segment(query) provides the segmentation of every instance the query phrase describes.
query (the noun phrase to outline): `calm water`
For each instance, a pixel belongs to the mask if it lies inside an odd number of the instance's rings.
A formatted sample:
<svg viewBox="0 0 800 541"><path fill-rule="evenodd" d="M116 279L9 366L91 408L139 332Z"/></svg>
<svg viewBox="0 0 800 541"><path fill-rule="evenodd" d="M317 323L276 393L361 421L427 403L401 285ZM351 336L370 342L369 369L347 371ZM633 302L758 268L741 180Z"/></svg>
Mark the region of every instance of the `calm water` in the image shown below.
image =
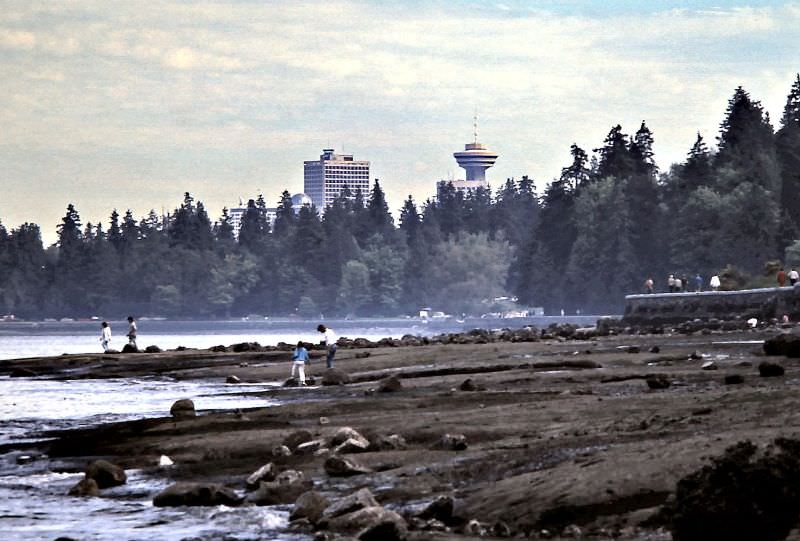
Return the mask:
<svg viewBox="0 0 800 541"><path fill-rule="evenodd" d="M61 535L81 540L122 541L204 541L274 539L286 541L310 538L286 533L289 507L154 508L151 498L167 484L163 477L128 469L128 484L103 491L100 498L73 498L65 495L82 475L66 474L51 470L52 465L47 458L18 466L15 459L22 451L14 450L0 455L0 539L12 541L54 540ZM278 382L231 386L214 382L178 382L163 378L132 378L66 381L0 377L0 444L14 444L41 438L41 431L89 426L117 420L166 416L177 398L191 398L202 415L202 410L267 407L278 403L274 400L238 394L243 390L271 390ZM240 321L206 322L139 321L139 347L155 344L165 350L181 346L202 348L251 340L270 346L279 342L318 341L317 321ZM45 323L0 323L0 359L99 351L99 322ZM573 318L539 318L519 320L498 320L436 321L426 324L418 320L325 321L341 336L370 338L399 337L405 334L427 335L481 328L520 327L529 324L544 326L552 322L568 321L591 326L597 317L586 316ZM127 326L125 322L110 322L114 336L112 347L121 348Z"/></svg>

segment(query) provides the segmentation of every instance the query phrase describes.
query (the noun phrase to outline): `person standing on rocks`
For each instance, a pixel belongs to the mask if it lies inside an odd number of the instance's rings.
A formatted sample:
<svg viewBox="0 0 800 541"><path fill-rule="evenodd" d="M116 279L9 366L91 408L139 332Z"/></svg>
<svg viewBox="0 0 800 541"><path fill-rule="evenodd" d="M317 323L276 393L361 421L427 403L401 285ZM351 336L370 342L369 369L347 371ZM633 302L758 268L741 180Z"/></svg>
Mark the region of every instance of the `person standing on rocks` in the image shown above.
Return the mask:
<svg viewBox="0 0 800 541"><path fill-rule="evenodd" d="M778 285L778 287L784 287L786 283L787 276L783 268L781 268L778 272L776 277Z"/></svg>
<svg viewBox="0 0 800 541"><path fill-rule="evenodd" d="M675 293L682 292L683 287L683 283L681 279L676 277L674 280L674 289Z"/></svg>
<svg viewBox="0 0 800 541"><path fill-rule="evenodd" d="M700 274L699 273L694 277L695 287L695 291L698 292L702 292L703 280Z"/></svg>
<svg viewBox="0 0 800 541"><path fill-rule="evenodd" d="M652 294L654 291L654 283L652 278L648 278L645 282L645 289L647 294Z"/></svg>
<svg viewBox="0 0 800 541"><path fill-rule="evenodd" d="M671 293L675 292L676 280L674 275L670 274L667 281L668 287L669 292Z"/></svg>
<svg viewBox="0 0 800 541"><path fill-rule="evenodd" d="M129 338L129 343L133 348L138 349L136 342L137 334L137 327L134 319L131 315L127 319L129 323L129 330L127 334L128 340Z"/></svg>
<svg viewBox="0 0 800 541"><path fill-rule="evenodd" d="M325 344L327 351L326 363L328 369L333 368L333 363L337 348L336 342L338 338L332 329L327 328L325 325L320 324L317 328L318 332L323 334L323 343Z"/></svg>
<svg viewBox="0 0 800 541"><path fill-rule="evenodd" d="M309 354L302 341L297 344L292 356L293 364L292 363L291 377L294 378L297 371L299 379L299 383L302 387L306 385L305 374L305 369L304 371L305 364L309 359Z"/></svg>
<svg viewBox="0 0 800 541"><path fill-rule="evenodd" d="M111 336L111 329L109 325L106 321L103 321L101 325L101 335L100 339L104 352L108 352L110 348Z"/></svg>
<svg viewBox="0 0 800 541"><path fill-rule="evenodd" d="M718 275L714 275L710 280L709 284L713 291L718 291L721 285L721 283L720 279Z"/></svg>
<svg viewBox="0 0 800 541"><path fill-rule="evenodd" d="M800 274L793 268L792 267L788 275L789 280L791 285L793 286L797 283L800 278Z"/></svg>

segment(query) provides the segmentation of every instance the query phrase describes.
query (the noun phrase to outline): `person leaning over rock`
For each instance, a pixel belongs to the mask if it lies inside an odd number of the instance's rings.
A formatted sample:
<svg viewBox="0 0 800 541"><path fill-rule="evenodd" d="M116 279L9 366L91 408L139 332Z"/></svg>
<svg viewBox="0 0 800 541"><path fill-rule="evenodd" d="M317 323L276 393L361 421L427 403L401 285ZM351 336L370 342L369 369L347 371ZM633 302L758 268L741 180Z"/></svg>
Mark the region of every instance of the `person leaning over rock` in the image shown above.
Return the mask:
<svg viewBox="0 0 800 541"><path fill-rule="evenodd" d="M333 330L328 328L324 325L320 324L317 328L318 332L323 334L323 343L325 344L327 351L326 363L328 369L333 368L333 363L337 348L336 341L337 343L337 337Z"/></svg>
<svg viewBox="0 0 800 541"><path fill-rule="evenodd" d="M292 363L291 377L294 378L296 371L298 374L300 386L306 386L305 373L305 364L309 359L309 354L302 341L297 344L292 356L293 364Z"/></svg>

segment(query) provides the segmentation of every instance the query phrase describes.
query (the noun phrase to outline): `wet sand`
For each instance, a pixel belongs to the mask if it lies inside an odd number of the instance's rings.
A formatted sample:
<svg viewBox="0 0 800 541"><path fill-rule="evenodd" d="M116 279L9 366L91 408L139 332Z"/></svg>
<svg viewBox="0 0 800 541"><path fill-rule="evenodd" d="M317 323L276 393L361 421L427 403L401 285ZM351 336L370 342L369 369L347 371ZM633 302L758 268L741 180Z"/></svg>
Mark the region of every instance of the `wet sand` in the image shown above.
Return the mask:
<svg viewBox="0 0 800 541"><path fill-rule="evenodd" d="M335 368L347 372L354 382L340 386L280 389L268 394L286 402L282 406L234 412L208 412L188 420L148 419L53 435L57 439L34 447L50 456L54 467L79 470L90 460L101 456L128 468L143 468L174 480L212 481L243 490L245 477L267 462L301 471L314 480L315 489L335 499L364 486L370 489L381 504L408 517L439 495L453 495L457 514L464 522L475 519L491 531L494 524L504 523L513 537L556 538L579 535L600 539L671 540L656 514L681 477L695 470L729 446L745 439L763 445L779 436L800 437L800 367L797 359L769 358L787 369L784 377L760 378L757 366L764 358L760 342L778 330L682 335L615 336L584 340L340 349ZM291 366L288 352L221 353L190 351L150 354L61 356L0 363L0 375L24 368L52 378L126 377L157 374L171 378L223 380L233 374L245 382L284 381ZM406 449L347 455L376 472L342 479L329 477L323 469L324 456L302 455L274 458L271 450L296 430L308 430L316 437L327 437L346 425L368 436L399 434L407 441ZM465 435L468 447L459 451L431 449L444 433ZM449 532L410 531L412 539L458 539L468 535L458 525ZM398 374L403 388L395 392L376 392L381 378ZM665 389L649 389L647 376L660 376L671 384ZM307 371L318 376L324 372L324 361L317 356ZM161 454L176 462L170 469L156 467ZM742 384L724 384L725 375L742 375ZM462 383L469 378L478 390L460 390ZM718 369L700 369L710 359ZM639 353L628 353L626 346L638 346Z"/></svg>

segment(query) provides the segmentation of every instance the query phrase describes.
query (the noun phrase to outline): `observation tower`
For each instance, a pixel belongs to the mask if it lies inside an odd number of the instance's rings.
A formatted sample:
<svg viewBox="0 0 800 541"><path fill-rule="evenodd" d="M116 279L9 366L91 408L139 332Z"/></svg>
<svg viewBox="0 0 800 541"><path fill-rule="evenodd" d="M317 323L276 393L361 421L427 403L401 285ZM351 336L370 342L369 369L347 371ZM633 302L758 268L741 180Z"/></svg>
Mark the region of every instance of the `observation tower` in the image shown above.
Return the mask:
<svg viewBox="0 0 800 541"><path fill-rule="evenodd" d="M478 142L477 135L477 116L475 116L473 125L474 129L474 139L472 143L466 143L464 151L454 153L455 158L460 167L464 169L466 173L466 180L476 182L485 183L485 179L486 169L493 166L499 155L487 149L486 146Z"/></svg>

